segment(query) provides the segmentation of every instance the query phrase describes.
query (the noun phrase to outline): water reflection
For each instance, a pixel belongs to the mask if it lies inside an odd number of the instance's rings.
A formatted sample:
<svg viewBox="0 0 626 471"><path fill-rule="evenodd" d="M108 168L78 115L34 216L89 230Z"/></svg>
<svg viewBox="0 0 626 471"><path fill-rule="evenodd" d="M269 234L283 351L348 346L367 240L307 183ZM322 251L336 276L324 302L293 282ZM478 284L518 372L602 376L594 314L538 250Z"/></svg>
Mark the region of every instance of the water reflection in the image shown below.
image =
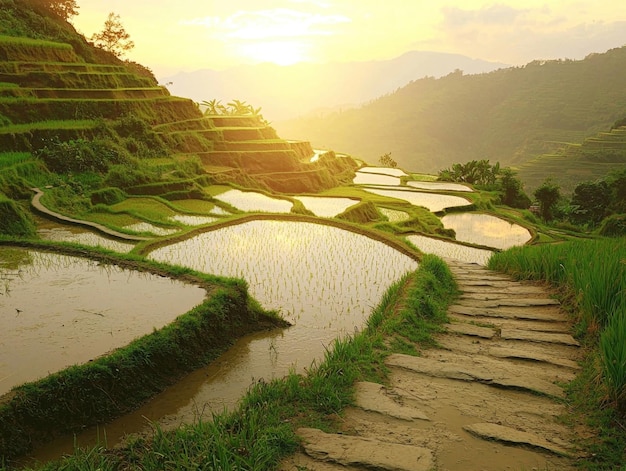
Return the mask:
<svg viewBox="0 0 626 471"><path fill-rule="evenodd" d="M251 212L287 213L291 211L293 205L290 201L269 197L261 193L253 192L244 192L236 189L232 189L215 196L215 199L225 202L242 211Z"/></svg>
<svg viewBox="0 0 626 471"><path fill-rule="evenodd" d="M460 213L447 215L442 218L443 227L454 229L456 233L456 239L462 241L479 245L501 249L506 249L513 246L522 245L529 241L532 237L529 230L517 224L512 223L500 218L486 214L476 213Z"/></svg>
<svg viewBox="0 0 626 471"><path fill-rule="evenodd" d="M474 263L485 266L493 252L488 250L475 248L428 237L417 235L409 235L406 238L424 253L433 254L445 258L449 258L465 262Z"/></svg>
<svg viewBox="0 0 626 471"><path fill-rule="evenodd" d="M202 289L153 275L127 270L81 258L43 252L2 247L0 251L0 274L1 285L0 308L0 394L7 393L13 386L42 377L71 365L83 363L116 348L127 345L131 340L170 323L177 317L203 301L206 292ZM17 262L20 253L25 255Z"/></svg>
<svg viewBox="0 0 626 471"><path fill-rule="evenodd" d="M439 212L446 208L468 206L472 204L464 198L456 196L445 195L433 193L428 193L406 190L397 190L366 188L365 191L375 194L403 200L417 206L421 206L425 207L432 212Z"/></svg>

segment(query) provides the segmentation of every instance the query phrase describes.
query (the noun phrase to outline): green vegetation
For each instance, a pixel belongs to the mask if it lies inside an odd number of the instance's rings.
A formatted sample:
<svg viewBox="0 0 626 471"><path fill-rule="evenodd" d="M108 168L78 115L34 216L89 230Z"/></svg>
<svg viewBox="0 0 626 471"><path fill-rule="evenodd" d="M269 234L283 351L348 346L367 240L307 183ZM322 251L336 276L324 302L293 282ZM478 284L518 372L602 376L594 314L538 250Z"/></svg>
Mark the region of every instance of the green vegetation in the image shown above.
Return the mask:
<svg viewBox="0 0 626 471"><path fill-rule="evenodd" d="M310 368L305 376L293 373L284 378L258 382L251 388L234 412L214 415L210 422L203 421L183 426L173 431L163 431L156 425L153 437L133 439L125 448L113 450L100 448L80 451L58 462L49 463L44 469L50 470L73 469L93 469L108 470L132 468L138 464L144 469L248 469L272 469L284 457L295 451L297 444L295 430L301 426L317 426L328 430L337 429L340 425L336 420L346 406L353 403L353 385L358 380L384 381L385 375L384 359L389 353L406 352L406 346L416 338L432 344L429 334L438 330L437 324L445 319L445 311L455 292L454 280L444 262L432 256L425 256L419 270L395 284L377 307L367 328L353 337L338 340L327 350L324 360ZM390 334L396 339L391 346L383 340Z"/></svg>
<svg viewBox="0 0 626 471"><path fill-rule="evenodd" d="M500 202L508 206L515 208L525 209L529 207L531 202L527 195L523 192L523 184L517 177L515 172L509 168L501 168L499 161L492 165L486 160L474 161L463 164L455 163L450 168L439 171L438 180L443 181L466 183L473 185L480 189L490 191L496 191L499 195Z"/></svg>
<svg viewBox="0 0 626 471"><path fill-rule="evenodd" d="M584 469L613 469L626 460L626 437L623 432L626 409L626 296L626 238L609 240L578 240L565 243L535 247L514 248L494 255L489 262L489 268L507 272L519 278L545 280L563 289L564 296L575 314L579 333L590 349L584 371L570 387L575 418L580 421L586 420L596 435L586 440L585 446L593 450Z"/></svg>

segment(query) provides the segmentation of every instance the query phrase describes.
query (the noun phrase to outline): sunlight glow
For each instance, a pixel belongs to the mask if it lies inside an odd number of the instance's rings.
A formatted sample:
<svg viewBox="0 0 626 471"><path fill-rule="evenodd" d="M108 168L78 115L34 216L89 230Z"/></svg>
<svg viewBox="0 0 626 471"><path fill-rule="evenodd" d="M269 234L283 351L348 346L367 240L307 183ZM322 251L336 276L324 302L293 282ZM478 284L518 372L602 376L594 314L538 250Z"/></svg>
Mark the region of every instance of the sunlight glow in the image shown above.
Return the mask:
<svg viewBox="0 0 626 471"><path fill-rule="evenodd" d="M278 40L272 41L255 42L245 44L238 46L239 55L250 59L255 62L269 62L284 66L290 65L309 60L308 51L309 47L305 44L295 41L287 41Z"/></svg>

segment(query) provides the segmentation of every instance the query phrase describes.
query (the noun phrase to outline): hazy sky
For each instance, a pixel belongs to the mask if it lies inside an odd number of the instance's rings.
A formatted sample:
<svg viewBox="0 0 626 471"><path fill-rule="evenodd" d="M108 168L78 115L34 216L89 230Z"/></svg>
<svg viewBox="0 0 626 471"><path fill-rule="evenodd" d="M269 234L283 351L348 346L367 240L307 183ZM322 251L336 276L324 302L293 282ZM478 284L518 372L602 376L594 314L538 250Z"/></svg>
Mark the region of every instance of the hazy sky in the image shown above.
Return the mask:
<svg viewBox="0 0 626 471"><path fill-rule="evenodd" d="M520 65L535 59L569 58L578 60L588 54L626 45L626 0L504 0L493 2L478 0L111 0L78 0L79 15L72 20L77 29L88 37L101 29L109 12L117 12L136 47L127 57L150 67L159 75L205 68L223 69L244 63L269 62L288 64L300 61L324 62L390 59L412 49L457 53L476 58Z"/></svg>

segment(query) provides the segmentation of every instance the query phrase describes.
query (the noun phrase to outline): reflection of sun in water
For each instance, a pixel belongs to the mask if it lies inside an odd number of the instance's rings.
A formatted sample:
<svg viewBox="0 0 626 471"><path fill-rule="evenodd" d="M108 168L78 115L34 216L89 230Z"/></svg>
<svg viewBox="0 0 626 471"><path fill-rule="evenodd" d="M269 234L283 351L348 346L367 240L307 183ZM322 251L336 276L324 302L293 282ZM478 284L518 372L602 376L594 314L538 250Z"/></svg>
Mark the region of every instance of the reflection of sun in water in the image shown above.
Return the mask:
<svg viewBox="0 0 626 471"><path fill-rule="evenodd" d="M257 62L269 62L284 66L293 64L307 60L307 46L297 41L281 40L279 41L260 41L240 46L240 54Z"/></svg>

